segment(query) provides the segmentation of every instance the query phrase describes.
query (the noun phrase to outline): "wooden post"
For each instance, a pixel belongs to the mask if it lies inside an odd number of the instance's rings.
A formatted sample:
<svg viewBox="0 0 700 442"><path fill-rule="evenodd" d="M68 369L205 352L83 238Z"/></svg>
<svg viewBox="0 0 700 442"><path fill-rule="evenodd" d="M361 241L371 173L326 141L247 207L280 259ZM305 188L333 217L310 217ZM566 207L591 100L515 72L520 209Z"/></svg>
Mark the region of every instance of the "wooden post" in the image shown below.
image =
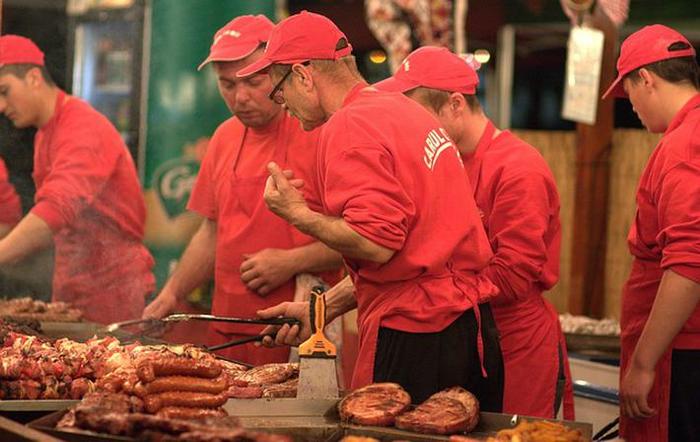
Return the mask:
<svg viewBox="0 0 700 442"><path fill-rule="evenodd" d="M573 314L583 314L600 318L604 312L606 244L608 206L609 161L614 121L614 100L599 100L595 125L577 124L576 134L577 155L571 277L569 295L569 311ZM605 35L600 83L600 96L613 80L616 73L615 67L617 40L617 28L602 11L596 11L591 17L589 25L603 31Z"/></svg>

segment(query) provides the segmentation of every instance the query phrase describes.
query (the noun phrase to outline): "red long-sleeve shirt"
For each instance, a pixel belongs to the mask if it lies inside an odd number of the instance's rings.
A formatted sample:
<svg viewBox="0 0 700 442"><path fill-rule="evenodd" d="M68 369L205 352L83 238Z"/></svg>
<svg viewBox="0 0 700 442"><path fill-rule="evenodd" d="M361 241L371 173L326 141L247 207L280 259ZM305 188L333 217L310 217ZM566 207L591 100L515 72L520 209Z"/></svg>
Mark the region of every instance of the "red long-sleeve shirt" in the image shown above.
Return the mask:
<svg viewBox="0 0 700 442"><path fill-rule="evenodd" d="M145 205L133 161L119 134L109 121L86 103L61 92L57 99L54 115L36 134L33 177L36 184L35 205L30 212L45 221L54 233L55 261L53 288L53 300L66 301L80 308L88 319L104 323L138 317L144 308L145 296L154 289L154 278L151 271L154 261L142 243L145 220Z"/></svg>
<svg viewBox="0 0 700 442"><path fill-rule="evenodd" d="M14 225L20 220L22 213L20 199L11 183L9 181L8 173L4 162L0 158L0 224L10 225Z"/></svg>

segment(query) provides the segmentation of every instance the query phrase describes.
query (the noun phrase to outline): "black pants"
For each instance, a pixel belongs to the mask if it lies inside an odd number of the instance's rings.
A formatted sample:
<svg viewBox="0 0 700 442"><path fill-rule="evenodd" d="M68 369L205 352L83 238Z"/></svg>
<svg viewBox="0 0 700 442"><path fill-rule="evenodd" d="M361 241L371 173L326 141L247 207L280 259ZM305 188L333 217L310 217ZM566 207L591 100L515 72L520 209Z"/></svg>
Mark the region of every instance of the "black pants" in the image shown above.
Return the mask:
<svg viewBox="0 0 700 442"><path fill-rule="evenodd" d="M683 441L683 442L700 441L700 350L673 350L671 366L671 387L669 409L669 434L668 438L670 442Z"/></svg>
<svg viewBox="0 0 700 442"><path fill-rule="evenodd" d="M504 377L503 363L497 328L489 304L482 304L480 308L481 316L482 336L484 343L484 363L488 377L482 377L477 347L477 326L473 310L469 309L442 331L434 333L411 333L380 327L378 337L374 368L374 382L395 382L403 386L409 393L414 404L420 403L436 392L452 386L462 386L474 394L480 402L480 406L482 411L500 412L502 408Z"/></svg>

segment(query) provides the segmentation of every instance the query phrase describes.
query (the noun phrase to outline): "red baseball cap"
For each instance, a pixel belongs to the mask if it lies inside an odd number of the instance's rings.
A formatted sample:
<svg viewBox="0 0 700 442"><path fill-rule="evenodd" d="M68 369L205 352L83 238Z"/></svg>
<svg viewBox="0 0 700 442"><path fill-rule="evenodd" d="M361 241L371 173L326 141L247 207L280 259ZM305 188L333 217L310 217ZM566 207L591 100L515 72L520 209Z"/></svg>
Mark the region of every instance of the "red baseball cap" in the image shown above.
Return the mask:
<svg viewBox="0 0 700 442"><path fill-rule="evenodd" d="M476 61L453 53L446 48L433 46L424 46L409 54L392 77L379 82L374 85L377 89L402 93L419 87L423 87L451 92L456 92L470 95L474 95L479 82L479 78L475 71Z"/></svg>
<svg viewBox="0 0 700 442"><path fill-rule="evenodd" d="M695 56L696 52L687 39L680 33L666 26L657 24L644 27L627 37L621 46L620 54L617 63L618 76L604 94L603 98L610 96L626 98L622 83L623 78L635 69L660 61L674 58ZM670 46L675 43L684 43L688 45L688 49L670 50Z"/></svg>
<svg viewBox="0 0 700 442"><path fill-rule="evenodd" d="M246 77L262 70L275 63L284 64L294 64L316 59L321 60L336 60L351 53L352 48L343 32L328 18L318 14L303 11L285 19L276 25L270 35L263 57L238 72L237 77ZM341 38L345 40L346 46L336 49Z"/></svg>
<svg viewBox="0 0 700 442"><path fill-rule="evenodd" d="M250 55L263 43L267 41L271 31L274 27L274 23L264 15L244 15L235 18L218 30L214 36L209 55L199 66L197 70L201 70L208 63L214 61L236 61L244 58Z"/></svg>
<svg viewBox="0 0 700 442"><path fill-rule="evenodd" d="M31 64L41 66L45 66L44 54L33 41L27 38L21 36L8 34L0 37L0 67L7 65L22 64Z"/></svg>

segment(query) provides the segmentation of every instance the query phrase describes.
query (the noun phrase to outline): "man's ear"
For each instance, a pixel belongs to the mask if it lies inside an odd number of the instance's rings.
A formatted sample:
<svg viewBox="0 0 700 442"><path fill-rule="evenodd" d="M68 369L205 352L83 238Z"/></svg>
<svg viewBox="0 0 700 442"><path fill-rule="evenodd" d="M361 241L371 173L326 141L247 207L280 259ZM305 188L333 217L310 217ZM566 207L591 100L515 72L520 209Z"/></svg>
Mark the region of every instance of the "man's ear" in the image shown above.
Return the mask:
<svg viewBox="0 0 700 442"><path fill-rule="evenodd" d="M465 111L468 106L464 97L461 93L454 92L449 95L448 103L447 103L449 111L454 115L460 115Z"/></svg>
<svg viewBox="0 0 700 442"><path fill-rule="evenodd" d="M42 84L44 81L41 71L38 67L33 67L26 72L24 80L32 87L36 87Z"/></svg>
<svg viewBox="0 0 700 442"><path fill-rule="evenodd" d="M299 63L292 65L292 70L293 74L298 76L303 89L311 89L313 86L313 78L311 74L310 65L306 65Z"/></svg>
<svg viewBox="0 0 700 442"><path fill-rule="evenodd" d="M641 68L638 72L641 81L639 82L646 88L652 88L656 86L657 81L657 77L652 72L645 68Z"/></svg>

